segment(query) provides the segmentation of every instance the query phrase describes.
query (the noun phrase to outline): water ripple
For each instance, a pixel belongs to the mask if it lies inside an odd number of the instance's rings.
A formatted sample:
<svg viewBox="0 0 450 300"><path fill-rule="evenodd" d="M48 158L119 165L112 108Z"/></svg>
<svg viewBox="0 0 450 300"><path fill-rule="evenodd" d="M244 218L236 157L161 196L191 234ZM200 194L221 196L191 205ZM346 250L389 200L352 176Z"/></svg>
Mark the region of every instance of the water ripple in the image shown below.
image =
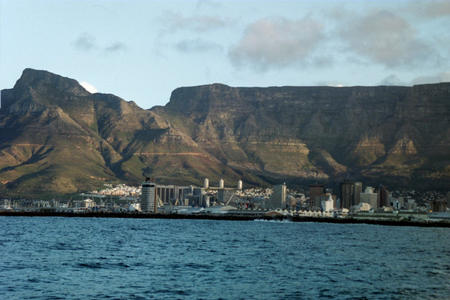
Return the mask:
<svg viewBox="0 0 450 300"><path fill-rule="evenodd" d="M362 224L285 223L281 222L238 222L194 220L47 218L0 217L0 299L215 299L445 299L450 293L450 230L445 228L424 228L377 226Z"/></svg>

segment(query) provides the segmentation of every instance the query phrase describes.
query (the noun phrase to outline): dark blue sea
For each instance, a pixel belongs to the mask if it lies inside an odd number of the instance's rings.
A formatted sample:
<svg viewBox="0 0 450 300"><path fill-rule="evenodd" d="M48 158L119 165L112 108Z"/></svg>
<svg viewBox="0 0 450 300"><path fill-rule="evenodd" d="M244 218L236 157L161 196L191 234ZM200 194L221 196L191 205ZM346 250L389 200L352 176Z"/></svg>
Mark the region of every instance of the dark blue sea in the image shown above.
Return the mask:
<svg viewBox="0 0 450 300"><path fill-rule="evenodd" d="M56 217L0 217L0 299L328 299L450 299L450 229L444 228L397 227L357 224L294 223L284 222L141 219L63 218Z"/></svg>

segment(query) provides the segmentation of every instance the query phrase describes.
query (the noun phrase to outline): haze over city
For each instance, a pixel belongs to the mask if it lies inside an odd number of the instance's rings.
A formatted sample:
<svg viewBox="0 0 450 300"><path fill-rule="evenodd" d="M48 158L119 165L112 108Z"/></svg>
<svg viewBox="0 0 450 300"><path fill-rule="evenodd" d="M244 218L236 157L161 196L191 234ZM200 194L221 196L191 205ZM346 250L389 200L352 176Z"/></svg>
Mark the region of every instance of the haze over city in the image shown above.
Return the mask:
<svg viewBox="0 0 450 300"><path fill-rule="evenodd" d="M318 85L341 86L368 85L406 85L450 81L449 45L450 41L450 1L177 1L29 1L24 0L12 1L0 0L0 88L11 88L23 70L28 67L47 70L79 80L85 88L92 92L113 93L144 108L167 104L171 91L178 87L207 84L217 82L233 86L305 86Z"/></svg>

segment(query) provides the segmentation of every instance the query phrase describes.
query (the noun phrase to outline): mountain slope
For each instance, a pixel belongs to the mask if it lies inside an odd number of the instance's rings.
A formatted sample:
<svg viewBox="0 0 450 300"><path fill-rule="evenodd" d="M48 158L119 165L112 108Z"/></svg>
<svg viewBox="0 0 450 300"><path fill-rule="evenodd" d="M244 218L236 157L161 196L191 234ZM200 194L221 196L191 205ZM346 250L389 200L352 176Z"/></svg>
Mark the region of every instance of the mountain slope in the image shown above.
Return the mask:
<svg viewBox="0 0 450 300"><path fill-rule="evenodd" d="M383 178L395 183L407 185L413 182L444 186L448 184L450 165L450 83L407 87L349 87L345 88L315 87L233 88L222 85L215 85L177 89L173 92L170 103L164 109L178 118L184 118L192 122L194 140L206 145L209 152L238 169L252 169L282 177L288 175L301 178L332 180L350 176L357 178Z"/></svg>
<svg viewBox="0 0 450 300"><path fill-rule="evenodd" d="M385 182L389 185L446 188L450 185L450 84L446 83L408 87L300 87L234 88L218 84L175 89L166 107L156 107L150 110L141 109L134 103L109 94L90 94L74 80L44 71L26 69L12 89L2 90L2 105L0 111L0 193L14 195L35 195L76 192L94 188L106 182L121 181L137 184L144 175L155 177L159 182L188 183L199 183L205 175L215 182L220 178L234 181L240 178L251 184L262 184L284 180L299 184L310 181L336 181L346 178Z"/></svg>

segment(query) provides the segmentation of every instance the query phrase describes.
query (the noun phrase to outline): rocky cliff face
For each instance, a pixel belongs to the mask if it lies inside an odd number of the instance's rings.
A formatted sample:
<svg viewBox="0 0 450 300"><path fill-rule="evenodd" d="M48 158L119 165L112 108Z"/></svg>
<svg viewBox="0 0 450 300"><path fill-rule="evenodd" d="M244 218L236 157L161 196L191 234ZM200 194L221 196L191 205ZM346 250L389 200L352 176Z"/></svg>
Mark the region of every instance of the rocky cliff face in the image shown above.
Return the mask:
<svg viewBox="0 0 450 300"><path fill-rule="evenodd" d="M287 176L314 179L334 179L348 176L358 178L382 178L405 184L413 182L448 184L450 153L450 130L449 123L450 101L450 83L407 87L347 87L343 88L315 87L233 88L221 85L215 85L177 89L173 92L170 103L164 108L176 116L185 118L194 123L192 135L196 141L205 145L209 152L236 169L256 171L282 177Z"/></svg>
<svg viewBox="0 0 450 300"><path fill-rule="evenodd" d="M336 181L347 178L382 182L389 185L413 185L417 187L447 188L450 184L450 84L446 83L408 87L300 87L234 88L219 84L175 89L167 106L145 110L114 95L88 93L74 80L43 71L26 69L14 88L2 91L2 105L0 111L0 192L22 194L67 193L93 188L105 182L116 181L138 183L144 175L155 177L161 182L188 183L200 183L204 175L214 181L223 178L234 181L240 178L251 184L261 184L285 180L299 184L310 181Z"/></svg>

